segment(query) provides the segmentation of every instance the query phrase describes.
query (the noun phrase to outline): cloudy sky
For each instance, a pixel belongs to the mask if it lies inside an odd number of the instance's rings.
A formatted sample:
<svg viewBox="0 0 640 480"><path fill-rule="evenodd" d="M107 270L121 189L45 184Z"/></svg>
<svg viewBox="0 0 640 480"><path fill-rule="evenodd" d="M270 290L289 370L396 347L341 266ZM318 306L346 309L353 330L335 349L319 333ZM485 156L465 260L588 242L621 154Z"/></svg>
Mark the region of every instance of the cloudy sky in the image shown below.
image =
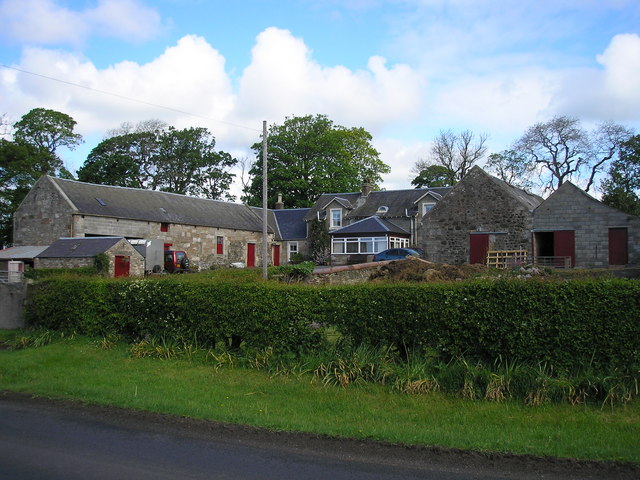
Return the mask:
<svg viewBox="0 0 640 480"><path fill-rule="evenodd" d="M259 141L262 122L281 124L288 115L326 114L338 125L367 128L383 160L393 168L382 184L383 189L410 188L411 165L428 154L430 142L442 129L465 130L488 134L490 151L504 150L531 125L561 114L580 118L586 128L610 119L640 131L640 0L93 0L0 0L0 112L14 122L34 107L45 107L68 113L78 122L77 130L86 140L76 152L61 152L68 167L75 171L108 130L123 123L157 118L177 127L205 126L215 135L218 147L239 157L251 157L250 144Z"/></svg>

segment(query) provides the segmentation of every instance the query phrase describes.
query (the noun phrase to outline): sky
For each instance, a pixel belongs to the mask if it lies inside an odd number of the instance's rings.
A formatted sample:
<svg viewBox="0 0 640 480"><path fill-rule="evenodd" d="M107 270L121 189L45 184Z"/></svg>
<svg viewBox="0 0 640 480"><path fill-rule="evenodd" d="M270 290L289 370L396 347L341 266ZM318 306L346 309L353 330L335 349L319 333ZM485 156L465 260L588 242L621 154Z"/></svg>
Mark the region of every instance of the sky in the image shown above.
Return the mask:
<svg viewBox="0 0 640 480"><path fill-rule="evenodd" d="M580 119L586 129L611 120L640 132L640 0L152 0L0 0L0 111L12 124L33 108L48 108L72 115L85 142L74 151L60 151L67 168L75 172L108 131L126 123L158 118L178 128L207 127L216 138L216 147L240 158L255 159L250 146L259 141L263 123L281 125L287 117L322 114L343 127L363 127L372 134L373 144L392 171L383 177L382 189L409 189L416 161L428 158L431 142L442 130L465 131L488 135L489 153L505 150L531 126L562 114ZM240 187L237 181L231 191L240 196Z"/></svg>

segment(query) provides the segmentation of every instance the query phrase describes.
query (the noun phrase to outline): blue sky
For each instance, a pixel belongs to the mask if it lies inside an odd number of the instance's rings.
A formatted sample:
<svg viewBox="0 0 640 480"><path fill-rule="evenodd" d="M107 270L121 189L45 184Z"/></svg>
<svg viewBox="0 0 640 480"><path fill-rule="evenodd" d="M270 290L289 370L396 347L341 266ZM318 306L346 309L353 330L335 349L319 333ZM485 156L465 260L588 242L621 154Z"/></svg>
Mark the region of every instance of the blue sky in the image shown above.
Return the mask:
<svg viewBox="0 0 640 480"><path fill-rule="evenodd" d="M14 122L35 106L68 112L77 122L86 143L75 152L61 152L69 168L76 169L107 132L123 123L158 118L176 127L205 126L215 135L218 147L240 157L252 157L249 146L258 140L262 120L280 125L287 116L323 113L338 125L364 127L373 135L374 144L393 171L385 177L382 188L409 188L413 163L428 156L430 142L442 129L465 130L488 134L490 151L504 150L533 124L561 114L579 117L587 129L609 119L640 131L640 2L636 0L296 0L285 1L125 0L66 1L57 0L0 0L0 83L0 112ZM82 85L85 89L54 81L43 76Z"/></svg>

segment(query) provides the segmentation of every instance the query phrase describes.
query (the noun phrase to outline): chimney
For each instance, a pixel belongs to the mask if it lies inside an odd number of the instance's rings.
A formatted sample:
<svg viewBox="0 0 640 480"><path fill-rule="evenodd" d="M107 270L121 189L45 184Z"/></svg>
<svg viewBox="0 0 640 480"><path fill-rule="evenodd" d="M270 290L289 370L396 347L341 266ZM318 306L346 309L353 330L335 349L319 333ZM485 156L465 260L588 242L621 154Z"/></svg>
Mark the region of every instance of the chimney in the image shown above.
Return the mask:
<svg viewBox="0 0 640 480"><path fill-rule="evenodd" d="M281 193L278 193L278 199L275 205L275 209L281 210L279 209L284 209L284 204Z"/></svg>
<svg viewBox="0 0 640 480"><path fill-rule="evenodd" d="M371 179L365 178L362 184L362 189L361 194L362 192L362 197L368 197L368 195L372 192L373 188L373 185L370 180Z"/></svg>

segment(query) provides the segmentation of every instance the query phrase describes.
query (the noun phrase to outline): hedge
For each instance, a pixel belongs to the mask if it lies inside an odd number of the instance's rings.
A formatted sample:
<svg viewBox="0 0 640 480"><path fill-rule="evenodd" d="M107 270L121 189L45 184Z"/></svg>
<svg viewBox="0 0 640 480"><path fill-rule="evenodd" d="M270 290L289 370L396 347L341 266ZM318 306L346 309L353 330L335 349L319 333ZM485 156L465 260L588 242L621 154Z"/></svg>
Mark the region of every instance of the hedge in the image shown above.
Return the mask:
<svg viewBox="0 0 640 480"><path fill-rule="evenodd" d="M368 284L321 287L297 284L286 285L269 282L238 284L185 280L180 277L137 280L92 279L67 277L42 280L33 286L27 308L27 320L30 325L94 335L120 334L129 339L163 335L186 341L197 340L200 344L237 346L240 338L246 348L301 352L320 345L329 326L353 344L392 347L401 352L429 350L445 360L459 357L486 362L505 360L532 363L545 362L550 368L573 370L588 366L599 371L638 369L640 348L640 282L625 280L603 280L552 282L509 280L428 284Z"/></svg>

